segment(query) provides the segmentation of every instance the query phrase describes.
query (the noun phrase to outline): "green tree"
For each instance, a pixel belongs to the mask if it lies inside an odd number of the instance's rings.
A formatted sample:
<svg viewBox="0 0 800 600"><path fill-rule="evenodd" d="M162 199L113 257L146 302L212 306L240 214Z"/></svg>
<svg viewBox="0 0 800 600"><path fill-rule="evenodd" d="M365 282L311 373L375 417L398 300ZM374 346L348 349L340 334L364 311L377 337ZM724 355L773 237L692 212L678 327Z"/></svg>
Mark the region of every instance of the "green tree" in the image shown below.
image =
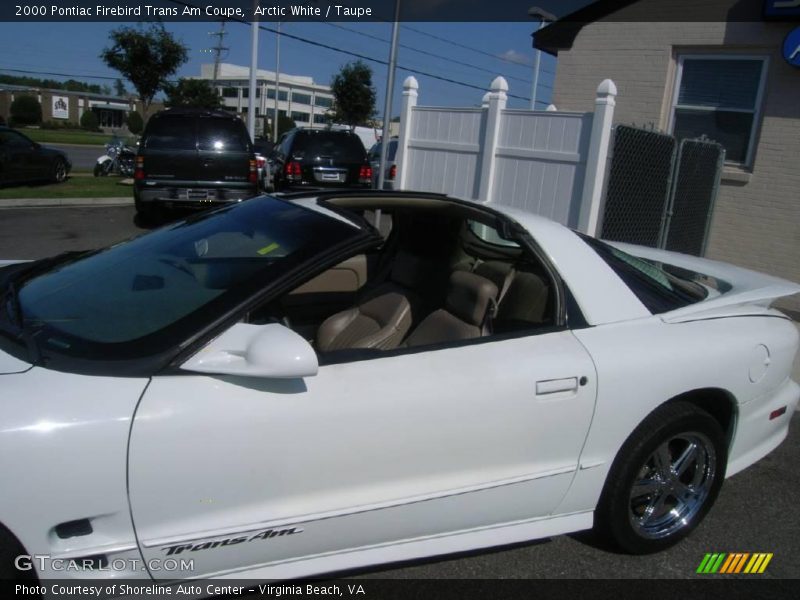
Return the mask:
<svg viewBox="0 0 800 600"><path fill-rule="evenodd" d="M284 133L292 129L296 128L296 124L290 117L285 114L279 114L278 123L278 139ZM272 139L272 131L271 124L265 120L264 129L264 136L269 139ZM270 110L270 117L272 114Z"/></svg>
<svg viewBox="0 0 800 600"><path fill-rule="evenodd" d="M162 23L154 23L146 27L141 24L137 27L121 27L112 31L109 35L112 45L101 52L100 57L110 67L118 71L133 84L142 102L146 115L156 93L163 88L168 78L176 73L179 67L188 60L188 48L167 32Z"/></svg>
<svg viewBox="0 0 800 600"><path fill-rule="evenodd" d="M90 110L86 110L82 115L80 119L80 124L82 128L88 131L97 131L99 128L99 123L98 118L94 111Z"/></svg>
<svg viewBox="0 0 800 600"><path fill-rule="evenodd" d="M212 87L209 81L201 79L193 79L181 78L176 84L164 84L164 90L167 96L165 103L167 107L189 106L213 109L221 107L222 104L221 99L215 88Z"/></svg>
<svg viewBox="0 0 800 600"><path fill-rule="evenodd" d="M11 121L14 126L25 125L36 125L42 122L42 108L35 96L24 95L16 98L12 103L10 107L10 113Z"/></svg>
<svg viewBox="0 0 800 600"><path fill-rule="evenodd" d="M128 93L123 82L121 79L116 79L114 83L114 88L115 94L119 97L123 97Z"/></svg>
<svg viewBox="0 0 800 600"><path fill-rule="evenodd" d="M132 134L137 135L143 131L144 125L143 120L140 114L135 111L133 111L128 114L126 121L128 129Z"/></svg>
<svg viewBox="0 0 800 600"><path fill-rule="evenodd" d="M352 130L355 126L364 124L375 114L376 92L372 82L372 72L369 66L361 61L357 61L345 64L333 78L331 84L334 101L331 111L331 118L332 122L347 124Z"/></svg>

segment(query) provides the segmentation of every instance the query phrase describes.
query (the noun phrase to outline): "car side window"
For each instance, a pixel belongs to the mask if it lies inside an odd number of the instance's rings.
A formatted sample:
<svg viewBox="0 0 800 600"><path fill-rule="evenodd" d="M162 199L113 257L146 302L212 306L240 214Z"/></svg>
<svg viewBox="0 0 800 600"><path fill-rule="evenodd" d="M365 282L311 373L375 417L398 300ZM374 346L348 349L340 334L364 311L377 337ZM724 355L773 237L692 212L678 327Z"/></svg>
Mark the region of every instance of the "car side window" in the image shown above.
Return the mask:
<svg viewBox="0 0 800 600"><path fill-rule="evenodd" d="M288 138L288 134L284 133L279 139L275 146L273 150L273 156L278 158L282 158L286 156L286 143Z"/></svg>
<svg viewBox="0 0 800 600"><path fill-rule="evenodd" d="M471 220L467 223L471 232L485 242L493 245L512 248L518 248L519 246L515 241L506 239L500 236L499 232L495 229L486 225Z"/></svg>
<svg viewBox="0 0 800 600"><path fill-rule="evenodd" d="M6 136L7 143L6 144L8 148L28 149L32 148L32 142L25 137L13 131L8 131L10 132L5 132Z"/></svg>

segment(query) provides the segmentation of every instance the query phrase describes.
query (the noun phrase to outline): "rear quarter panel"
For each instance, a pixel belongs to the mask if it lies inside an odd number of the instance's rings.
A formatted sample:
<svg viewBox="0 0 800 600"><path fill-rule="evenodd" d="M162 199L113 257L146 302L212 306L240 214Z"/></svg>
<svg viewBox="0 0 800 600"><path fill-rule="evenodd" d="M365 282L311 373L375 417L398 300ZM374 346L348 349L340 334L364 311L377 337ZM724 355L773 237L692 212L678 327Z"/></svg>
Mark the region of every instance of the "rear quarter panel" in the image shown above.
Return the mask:
<svg viewBox="0 0 800 600"><path fill-rule="evenodd" d="M624 441L645 417L660 405L686 392L710 388L722 390L735 402L735 428L730 450L728 476L753 462L771 450L785 437L788 423L797 401L797 386L789 378L798 345L798 332L792 322L784 318L770 315L714 319L668 324L655 317L593 327L574 332L593 357L598 375L598 396L595 414L580 461L580 467L573 485L558 512L594 509L611 465ZM778 400L792 403L784 418L768 421L768 410L755 421L739 422L739 415L764 412L769 404ZM762 345L769 349L769 364L761 377L753 381L750 374L759 375L764 362ZM753 452L759 443L763 452Z"/></svg>

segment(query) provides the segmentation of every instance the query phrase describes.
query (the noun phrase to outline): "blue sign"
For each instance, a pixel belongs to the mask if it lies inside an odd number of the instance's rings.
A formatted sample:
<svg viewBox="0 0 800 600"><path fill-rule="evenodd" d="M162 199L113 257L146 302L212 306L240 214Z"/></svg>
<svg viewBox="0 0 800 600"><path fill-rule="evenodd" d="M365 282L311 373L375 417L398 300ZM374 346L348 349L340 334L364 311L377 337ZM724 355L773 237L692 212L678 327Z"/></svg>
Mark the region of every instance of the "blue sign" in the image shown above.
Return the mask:
<svg viewBox="0 0 800 600"><path fill-rule="evenodd" d="M800 17L800 0L765 0L764 7L764 16L770 18L778 19L783 18L787 18L787 19Z"/></svg>
<svg viewBox="0 0 800 600"><path fill-rule="evenodd" d="M791 65L795 67L800 67L800 26L791 31L784 40L782 52L784 59Z"/></svg>

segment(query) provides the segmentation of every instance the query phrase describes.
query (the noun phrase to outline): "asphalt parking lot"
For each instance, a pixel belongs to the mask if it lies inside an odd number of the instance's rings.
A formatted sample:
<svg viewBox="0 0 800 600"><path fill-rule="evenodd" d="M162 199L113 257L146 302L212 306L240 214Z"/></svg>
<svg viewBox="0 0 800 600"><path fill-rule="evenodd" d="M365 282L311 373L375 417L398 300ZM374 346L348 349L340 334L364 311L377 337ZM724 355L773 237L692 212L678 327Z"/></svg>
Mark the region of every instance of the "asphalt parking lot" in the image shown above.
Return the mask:
<svg viewBox="0 0 800 600"><path fill-rule="evenodd" d="M800 494L800 472L795 463L800 455L800 423L795 413L789 437L779 449L756 465L728 480L714 509L691 537L665 553L649 556L631 557L610 552L587 534L561 537L510 547L358 572L358 578L464 579L529 578L721 578L726 576L694 575L706 552L772 552L774 556L762 578L800 578L797 499ZM96 208L0 209L0 259L36 259L69 250L91 249L146 232L135 224L133 206Z"/></svg>

